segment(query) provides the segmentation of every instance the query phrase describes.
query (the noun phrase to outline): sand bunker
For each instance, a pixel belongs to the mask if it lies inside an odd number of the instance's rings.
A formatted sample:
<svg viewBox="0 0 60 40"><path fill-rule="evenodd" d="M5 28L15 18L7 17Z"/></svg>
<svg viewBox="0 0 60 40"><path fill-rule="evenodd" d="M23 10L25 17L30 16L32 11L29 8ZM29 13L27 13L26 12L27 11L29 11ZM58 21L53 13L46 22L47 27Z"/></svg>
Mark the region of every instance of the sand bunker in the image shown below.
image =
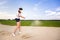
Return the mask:
<svg viewBox="0 0 60 40"><path fill-rule="evenodd" d="M16 27L12 26L13 27L9 26L4 27L6 26L2 27L4 26L0 26L0 40L60 40L60 28L56 27L21 27L21 32L23 33L20 34L17 32L15 37L12 36L12 31L14 30L11 30L15 28Z"/></svg>
<svg viewBox="0 0 60 40"><path fill-rule="evenodd" d="M28 39L32 37L31 35L27 33L23 34L17 34L15 37L13 36L12 35L10 32L6 31L0 31L0 40L23 40L21 39L25 40L23 39Z"/></svg>

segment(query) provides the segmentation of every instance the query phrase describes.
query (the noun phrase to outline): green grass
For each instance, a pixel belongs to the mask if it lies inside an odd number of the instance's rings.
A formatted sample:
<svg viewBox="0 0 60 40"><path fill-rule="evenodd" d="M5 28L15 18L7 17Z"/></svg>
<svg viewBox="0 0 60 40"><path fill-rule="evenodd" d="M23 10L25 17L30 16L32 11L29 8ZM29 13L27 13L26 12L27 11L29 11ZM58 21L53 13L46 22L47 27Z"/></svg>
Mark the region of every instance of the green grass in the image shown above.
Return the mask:
<svg viewBox="0 0 60 40"><path fill-rule="evenodd" d="M31 26L31 23L34 21L32 20L21 20L21 25L24 26Z"/></svg>
<svg viewBox="0 0 60 40"><path fill-rule="evenodd" d="M32 22L35 22L37 20L21 20L21 26L41 26L54 27L60 27L60 20L39 20L40 24L38 25L30 25L33 24L31 23L36 24ZM15 26L16 25L16 21L14 20L0 20L0 24L8 25Z"/></svg>
<svg viewBox="0 0 60 40"><path fill-rule="evenodd" d="M0 20L0 24L9 25L13 26L17 24L16 23L15 20Z"/></svg>
<svg viewBox="0 0 60 40"><path fill-rule="evenodd" d="M42 26L46 26L53 27L53 26L56 27L60 27L60 20L43 20L42 22Z"/></svg>
<svg viewBox="0 0 60 40"><path fill-rule="evenodd" d="M17 25L16 24L16 21L14 20L0 20L0 24L8 25L13 26ZM34 20L21 20L21 26L30 26L33 21Z"/></svg>

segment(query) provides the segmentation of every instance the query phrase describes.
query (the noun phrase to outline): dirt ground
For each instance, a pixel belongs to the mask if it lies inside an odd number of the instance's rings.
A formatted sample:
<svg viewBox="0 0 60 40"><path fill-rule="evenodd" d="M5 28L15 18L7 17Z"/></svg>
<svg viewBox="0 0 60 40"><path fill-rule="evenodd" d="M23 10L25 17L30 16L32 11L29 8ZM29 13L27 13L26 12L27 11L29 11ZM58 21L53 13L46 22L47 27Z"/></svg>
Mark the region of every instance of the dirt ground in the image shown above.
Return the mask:
<svg viewBox="0 0 60 40"><path fill-rule="evenodd" d="M17 30L15 38L14 36L13 38L12 33L14 29L16 26L9 26L0 24L0 40L60 40L60 27L37 27L39 26L31 27L33 26L28 27L24 26L25 27L21 26L21 32L23 33L19 34Z"/></svg>

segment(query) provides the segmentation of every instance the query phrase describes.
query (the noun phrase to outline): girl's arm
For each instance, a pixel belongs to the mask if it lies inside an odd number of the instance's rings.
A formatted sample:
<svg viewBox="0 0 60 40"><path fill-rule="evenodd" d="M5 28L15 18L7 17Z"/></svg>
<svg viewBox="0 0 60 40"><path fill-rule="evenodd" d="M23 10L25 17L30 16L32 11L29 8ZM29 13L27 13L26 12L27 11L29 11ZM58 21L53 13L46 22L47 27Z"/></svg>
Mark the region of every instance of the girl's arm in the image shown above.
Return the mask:
<svg viewBox="0 0 60 40"><path fill-rule="evenodd" d="M24 16L20 16L20 17L25 19L25 17Z"/></svg>
<svg viewBox="0 0 60 40"><path fill-rule="evenodd" d="M18 17L25 18L25 17L19 14L18 13Z"/></svg>

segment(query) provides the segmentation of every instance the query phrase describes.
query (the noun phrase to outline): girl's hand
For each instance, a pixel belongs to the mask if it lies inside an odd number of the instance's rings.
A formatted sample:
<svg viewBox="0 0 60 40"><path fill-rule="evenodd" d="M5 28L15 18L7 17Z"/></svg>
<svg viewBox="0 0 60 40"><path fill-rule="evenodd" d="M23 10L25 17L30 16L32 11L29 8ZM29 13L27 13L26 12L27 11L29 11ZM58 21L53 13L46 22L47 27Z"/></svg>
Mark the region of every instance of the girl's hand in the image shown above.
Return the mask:
<svg viewBox="0 0 60 40"><path fill-rule="evenodd" d="M20 17L25 19L25 17L24 16L20 16Z"/></svg>
<svg viewBox="0 0 60 40"><path fill-rule="evenodd" d="M26 19L25 18L25 17L22 16L22 18Z"/></svg>
<svg viewBox="0 0 60 40"><path fill-rule="evenodd" d="M23 17L24 19L26 18L24 17Z"/></svg>

